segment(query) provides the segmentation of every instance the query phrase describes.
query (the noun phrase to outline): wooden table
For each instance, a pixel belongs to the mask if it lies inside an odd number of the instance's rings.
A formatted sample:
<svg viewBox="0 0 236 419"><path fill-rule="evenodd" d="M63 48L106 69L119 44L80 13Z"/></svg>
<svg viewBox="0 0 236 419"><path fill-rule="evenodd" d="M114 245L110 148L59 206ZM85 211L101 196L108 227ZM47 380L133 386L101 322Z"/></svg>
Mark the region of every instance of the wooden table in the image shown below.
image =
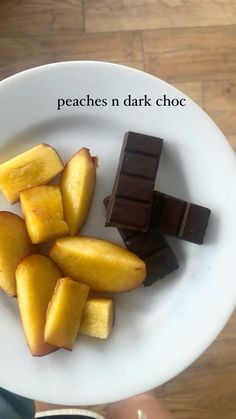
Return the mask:
<svg viewBox="0 0 236 419"><path fill-rule="evenodd" d="M170 82L195 100L219 125L232 145L236 149L236 0L63 0L0 0L0 79L27 68L56 61L89 59L109 61L128 65L151 73ZM156 389L156 393L179 419L236 419L236 314L234 314L227 326L214 343L196 362L183 373L160 388ZM100 412L106 408L101 406L94 409ZM42 404L38 404L38 409L42 408Z"/></svg>

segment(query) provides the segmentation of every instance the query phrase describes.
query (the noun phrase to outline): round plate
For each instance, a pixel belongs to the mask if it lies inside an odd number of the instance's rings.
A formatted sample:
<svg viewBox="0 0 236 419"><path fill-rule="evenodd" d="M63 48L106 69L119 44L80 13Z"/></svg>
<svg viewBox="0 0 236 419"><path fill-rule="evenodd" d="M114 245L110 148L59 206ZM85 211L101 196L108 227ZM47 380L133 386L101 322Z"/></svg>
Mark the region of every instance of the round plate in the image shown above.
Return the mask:
<svg viewBox="0 0 236 419"><path fill-rule="evenodd" d="M175 376L192 363L212 342L225 325L235 307L236 295L236 220L235 216L236 200L236 167L234 153L216 125L194 102L172 86L152 76L136 70L114 64L95 62L68 62L44 66L23 72L0 82L0 120L1 162L41 142L48 143L57 149L64 162L82 146L88 147L93 155L98 155L97 183L92 208L82 234L103 238L122 244L115 228L104 228L104 210L102 201L111 191L124 134L127 130L163 137L164 145L156 181L156 189L212 209L204 244L200 246L174 239L168 239L178 259L180 266L179 270L148 288L141 286L133 291L115 296L116 318L113 333L107 341L97 340L93 338L80 337L76 343L72 353L62 350L41 358L32 358L25 341L17 306L17 301L0 294L0 357L1 363L0 386L28 397L54 403L86 405L110 402L128 397L160 385ZM171 99L186 99L186 106L155 106L155 100L164 96ZM151 106L125 106L124 101L129 95L134 99L150 98ZM19 205L9 206L2 195L0 209L19 213ZM73 99L86 98L89 94L87 106L73 106ZM67 105L58 110L58 99L72 99ZM99 106L95 99L104 99L107 105ZM114 98L119 100L119 106L110 106Z"/></svg>

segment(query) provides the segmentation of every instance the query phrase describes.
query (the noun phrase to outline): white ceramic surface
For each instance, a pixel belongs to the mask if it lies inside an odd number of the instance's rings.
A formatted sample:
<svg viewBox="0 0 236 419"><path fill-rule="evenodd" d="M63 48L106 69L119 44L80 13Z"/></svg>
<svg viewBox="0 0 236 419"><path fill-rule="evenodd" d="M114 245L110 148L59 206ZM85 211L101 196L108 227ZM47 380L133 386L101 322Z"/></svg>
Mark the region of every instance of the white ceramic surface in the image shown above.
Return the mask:
<svg viewBox="0 0 236 419"><path fill-rule="evenodd" d="M90 148L92 154L99 156L99 165L96 190L91 212L82 234L110 239L122 244L115 228L104 228L104 211L102 201L111 191L124 132L132 130L164 138L164 146L156 183L158 189L179 197L211 208L212 212L204 244L200 246L169 238L180 264L180 269L165 279L148 288L141 287L134 291L116 296L116 320L113 333L108 342L82 337L78 340L72 353L62 350L42 358L33 358L26 345L17 309L17 301L0 294L0 386L31 398L57 403L82 405L109 402L131 396L159 385L174 377L193 362L212 342L225 325L235 307L236 295L236 220L235 216L236 200L236 167L234 153L216 125L195 103L173 87L154 77L136 70L114 64L94 62L70 62L49 65L26 71L0 82L0 157L1 162L41 142L49 143L57 149L64 161L83 145ZM88 94L95 98L125 98L129 93L138 98L146 94L153 100L165 94L170 97L186 98L186 107L102 107L69 107L57 110L57 98L81 98ZM0 201L0 210L20 211L18 205L9 206L2 195Z"/></svg>

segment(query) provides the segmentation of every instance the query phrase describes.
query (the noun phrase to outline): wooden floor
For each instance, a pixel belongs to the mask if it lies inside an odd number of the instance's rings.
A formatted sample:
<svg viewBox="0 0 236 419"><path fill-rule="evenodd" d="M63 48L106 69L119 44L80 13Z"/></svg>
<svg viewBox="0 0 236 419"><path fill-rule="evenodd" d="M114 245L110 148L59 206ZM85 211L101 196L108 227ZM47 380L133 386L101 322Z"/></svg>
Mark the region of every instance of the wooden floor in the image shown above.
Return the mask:
<svg viewBox="0 0 236 419"><path fill-rule="evenodd" d="M67 60L102 60L125 64L149 72L172 83L195 100L216 121L236 150L236 0L62 0L0 0L0 79L27 68L52 62ZM160 388L156 389L156 393L179 419L236 419L236 315L234 315L225 329L203 356L182 374ZM103 411L104 407L98 407L96 411Z"/></svg>

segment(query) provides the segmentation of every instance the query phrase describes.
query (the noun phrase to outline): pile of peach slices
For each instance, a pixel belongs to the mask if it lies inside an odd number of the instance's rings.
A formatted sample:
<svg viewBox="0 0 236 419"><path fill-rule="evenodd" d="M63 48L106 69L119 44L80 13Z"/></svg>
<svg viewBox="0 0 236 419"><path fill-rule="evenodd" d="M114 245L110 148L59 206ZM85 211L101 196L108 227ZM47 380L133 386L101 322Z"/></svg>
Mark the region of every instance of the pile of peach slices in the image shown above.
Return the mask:
<svg viewBox="0 0 236 419"><path fill-rule="evenodd" d="M61 347L71 350L79 333L105 339L110 335L113 325L113 301L110 297L92 296L90 292L118 292L131 290L143 282L146 274L145 263L131 252L109 241L78 235L89 212L94 191L96 178L97 158L91 156L88 148L82 148L72 156L64 167L55 149L45 144L39 144L0 165L0 189L10 204L20 200L24 219L12 212L0 211L0 286L9 297L17 296L25 336L32 355L41 356L48 354ZM48 256L41 253L39 245L52 241ZM47 184L60 173L59 185Z"/></svg>

